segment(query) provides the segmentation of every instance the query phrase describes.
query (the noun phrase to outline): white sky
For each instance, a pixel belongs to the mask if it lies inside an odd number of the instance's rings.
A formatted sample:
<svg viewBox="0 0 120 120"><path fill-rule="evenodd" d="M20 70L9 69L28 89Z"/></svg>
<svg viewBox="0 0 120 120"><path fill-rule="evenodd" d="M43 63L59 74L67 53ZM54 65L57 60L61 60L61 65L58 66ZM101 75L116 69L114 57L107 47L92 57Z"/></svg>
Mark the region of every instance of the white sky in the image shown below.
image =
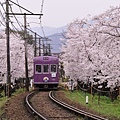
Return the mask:
<svg viewBox="0 0 120 120"><path fill-rule="evenodd" d="M112 6L119 6L120 4L120 0L44 0L43 10L42 23L43 26L56 27L64 26L65 25L71 22L77 18L81 18L81 19L85 17L89 14L92 16L94 16L104 12ZM42 0L11 0L16 3L18 1L20 5L33 12L34 13L40 13L41 9L41 6ZM20 14L20 10L16 8L13 9L14 12L19 12ZM32 23L33 22L37 19L32 19ZM16 5L12 5L13 8ZM6 1L4 0L0 0L1 1ZM36 27L37 25L36 23L36 25L34 24ZM29 17L34 17L32 16L31 16ZM37 18L39 18L38 15Z"/></svg>

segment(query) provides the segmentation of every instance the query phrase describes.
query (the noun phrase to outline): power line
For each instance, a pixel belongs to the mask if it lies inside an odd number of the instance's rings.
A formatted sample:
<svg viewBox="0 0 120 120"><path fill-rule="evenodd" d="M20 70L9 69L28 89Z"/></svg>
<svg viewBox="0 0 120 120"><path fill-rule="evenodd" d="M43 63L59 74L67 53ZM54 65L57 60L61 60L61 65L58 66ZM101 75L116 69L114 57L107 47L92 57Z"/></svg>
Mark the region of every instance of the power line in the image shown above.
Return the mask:
<svg viewBox="0 0 120 120"><path fill-rule="evenodd" d="M31 13L33 14L29 13L31 14L26 13L22 14L24 13L13 13L12 9L11 5L10 8L11 6L11 11L12 13L7 14L10 15L12 15L10 14L14 15L14 16L16 20L19 25L20 26L19 22L15 16L16 15L24 15L25 26L25 30L29 29L26 27L27 20L26 22L26 15L40 15L40 16L44 14L35 14ZM29 31L33 32L30 28ZM36 34L35 31L34 33ZM19 4L18 6L20 6ZM29 27L30 27L30 26L29 25ZM22 29L22 28L21 27L21 29ZM26 30L26 32L27 32L27 31ZM40 37L41 39L41 36ZM35 38L35 40L36 40L36 39ZM36 42L35 41L35 43L36 43Z"/></svg>
<svg viewBox="0 0 120 120"><path fill-rule="evenodd" d="M5 13L5 8L4 8L2 3L0 2L1 5Z"/></svg>
<svg viewBox="0 0 120 120"><path fill-rule="evenodd" d="M41 39L42 37L40 35L35 32L28 28L25 29L27 29L33 33L36 33L36 35L40 37Z"/></svg>
<svg viewBox="0 0 120 120"><path fill-rule="evenodd" d="M1 10L0 9L0 13L2 20L1 22L0 20L0 22L3 26L7 26L4 24L3 23L2 21L4 21L5 24L5 20L5 19L3 14ZM2 3L0 2L1 5L3 9L4 12L5 10Z"/></svg>
<svg viewBox="0 0 120 120"><path fill-rule="evenodd" d="M20 6L18 0L16 0L18 5L19 5L20 12L22 13L21 7ZM29 26L30 30L31 29L30 25L26 20L26 22Z"/></svg>
<svg viewBox="0 0 120 120"><path fill-rule="evenodd" d="M18 0L16 0L18 5L19 5L20 12L22 13L21 7L20 6Z"/></svg>
<svg viewBox="0 0 120 120"><path fill-rule="evenodd" d="M40 13L42 14L43 10L43 8L44 0L42 0L41 9ZM41 21L41 17L40 15L40 19Z"/></svg>
<svg viewBox="0 0 120 120"><path fill-rule="evenodd" d="M9 17L9 21L13 27L13 29L14 27L17 32L18 30L14 25L12 21L11 21ZM4 15L3 15L1 10L0 9L0 13L3 20L5 23L5 20ZM9 27L12 32L14 35L14 36L18 37L13 30ZM2 7L4 12L5 12L5 10L2 3L0 1L0 3ZM5 26L1 20L0 22L1 24L6 27L6 24Z"/></svg>
<svg viewBox="0 0 120 120"><path fill-rule="evenodd" d="M43 29L41 18L41 16L39 17L40 21L40 26L44 37L45 37L45 33ZM42 14L43 10L44 0L42 0L41 9L40 14Z"/></svg>
<svg viewBox="0 0 120 120"><path fill-rule="evenodd" d="M20 23L16 17L12 10L11 4L10 6L12 14L13 13L14 17L16 20L18 24L22 31L23 31L23 29L20 24Z"/></svg>
<svg viewBox="0 0 120 120"><path fill-rule="evenodd" d="M19 7L32 14L35 14L25 8L21 6L10 0L8 0Z"/></svg>
<svg viewBox="0 0 120 120"><path fill-rule="evenodd" d="M0 22L3 26L7 26L5 24L4 25L2 21L0 21ZM0 9L0 13L2 17L2 13Z"/></svg>
<svg viewBox="0 0 120 120"><path fill-rule="evenodd" d="M19 32L19 30L15 27L13 23L11 21L11 24L15 30ZM15 36L18 37L20 36L17 36L15 32L13 31L12 30L11 28L11 30Z"/></svg>

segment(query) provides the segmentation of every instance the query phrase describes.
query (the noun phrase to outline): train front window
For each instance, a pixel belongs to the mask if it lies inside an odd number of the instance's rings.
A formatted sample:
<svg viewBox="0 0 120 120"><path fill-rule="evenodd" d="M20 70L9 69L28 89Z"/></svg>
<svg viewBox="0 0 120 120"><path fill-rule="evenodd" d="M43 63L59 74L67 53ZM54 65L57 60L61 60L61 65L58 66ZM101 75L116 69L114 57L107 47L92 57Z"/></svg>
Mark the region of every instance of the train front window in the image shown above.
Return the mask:
<svg viewBox="0 0 120 120"><path fill-rule="evenodd" d="M43 65L43 71L44 73L48 73L49 71L49 65Z"/></svg>
<svg viewBox="0 0 120 120"><path fill-rule="evenodd" d="M36 72L41 73L42 72L41 65L36 65Z"/></svg>
<svg viewBox="0 0 120 120"><path fill-rule="evenodd" d="M57 68L56 70L57 66L53 64L52 66L51 64L51 72L57 72Z"/></svg>

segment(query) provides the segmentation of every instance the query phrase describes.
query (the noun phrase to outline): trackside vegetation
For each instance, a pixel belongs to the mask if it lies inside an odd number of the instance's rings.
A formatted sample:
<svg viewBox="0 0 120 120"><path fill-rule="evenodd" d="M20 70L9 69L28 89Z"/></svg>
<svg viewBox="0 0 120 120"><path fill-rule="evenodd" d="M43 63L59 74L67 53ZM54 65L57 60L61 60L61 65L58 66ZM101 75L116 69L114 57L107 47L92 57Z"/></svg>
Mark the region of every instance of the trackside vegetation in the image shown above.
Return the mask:
<svg viewBox="0 0 120 120"><path fill-rule="evenodd" d="M109 98L105 96L100 96L100 97L99 99L98 95L95 95L93 99L93 96L91 94L83 92L84 91L77 90L72 92L70 91L64 91L64 92L66 95L66 97L73 101L82 105L83 105L85 109L89 109L96 112L99 115L107 116L107 119L111 120L115 119L113 120L120 120L120 98L119 98L113 102L111 102L110 98ZM86 105L86 96L88 96L88 102Z"/></svg>
<svg viewBox="0 0 120 120"><path fill-rule="evenodd" d="M3 107L8 100L12 98L9 98L5 96L4 96L4 92L1 93L1 94L3 97L0 97L0 117L4 112L4 111ZM25 92L25 89L21 88L22 89L17 89L12 95L11 97L19 94Z"/></svg>

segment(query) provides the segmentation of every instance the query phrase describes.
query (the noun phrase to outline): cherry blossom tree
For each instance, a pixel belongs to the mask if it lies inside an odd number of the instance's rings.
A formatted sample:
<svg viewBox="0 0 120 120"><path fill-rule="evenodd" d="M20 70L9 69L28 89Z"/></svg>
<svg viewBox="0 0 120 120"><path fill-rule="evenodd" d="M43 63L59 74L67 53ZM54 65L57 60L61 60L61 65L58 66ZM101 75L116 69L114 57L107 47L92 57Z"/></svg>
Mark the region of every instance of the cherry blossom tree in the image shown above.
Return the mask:
<svg viewBox="0 0 120 120"><path fill-rule="evenodd" d="M79 78L83 80L85 80L89 77L90 77L100 74L98 75L107 76L105 75L112 76L117 76L117 78L120 74L120 46L120 39L119 41L120 33L120 7L112 7L104 13L102 14L89 19L87 18L81 19L83 20L77 19L69 24L67 32L64 40L66 41L64 45L63 45L61 49L64 54L60 57L64 63L64 67L66 74L66 75L70 76L75 79Z"/></svg>
<svg viewBox="0 0 120 120"><path fill-rule="evenodd" d="M10 57L11 71L12 79L21 77L25 77L25 50L24 41L20 35L21 34L15 34L11 33L10 36ZM5 31L0 31L0 59L1 63L0 66L0 70L2 74L6 74L7 70L6 65L7 67L6 56L7 58L6 48L6 44ZM27 49L28 53L27 51L28 63L29 76L30 78L33 74L33 60L34 54L33 45L28 45Z"/></svg>

